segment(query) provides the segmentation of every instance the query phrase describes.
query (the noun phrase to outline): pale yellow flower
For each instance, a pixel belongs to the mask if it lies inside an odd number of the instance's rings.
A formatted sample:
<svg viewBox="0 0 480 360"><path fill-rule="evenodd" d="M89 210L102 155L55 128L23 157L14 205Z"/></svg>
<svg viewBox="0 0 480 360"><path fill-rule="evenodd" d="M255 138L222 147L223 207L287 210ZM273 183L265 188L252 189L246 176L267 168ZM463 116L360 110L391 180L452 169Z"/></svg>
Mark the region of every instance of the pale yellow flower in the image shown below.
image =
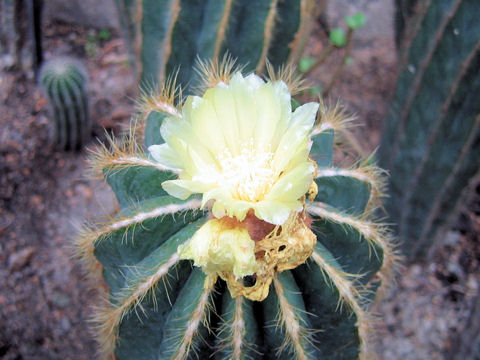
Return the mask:
<svg viewBox="0 0 480 360"><path fill-rule="evenodd" d="M293 211L300 211L303 205L301 199L311 185L315 169L308 157L311 145L309 134L314 123L318 103L308 103L291 112L291 97L287 86L283 81L265 82L259 77L253 74L244 77L238 71L227 84L221 83L205 92L202 97L189 96L183 106L181 116L167 118L162 125L161 133L166 144L149 146L149 150L153 158L161 164L180 171L179 179L163 182L163 188L173 196L184 200L194 193L203 193L203 207L211 200L213 215L218 218L225 216L235 217L242 222L250 208L254 211L256 218L281 226Z"/></svg>
<svg viewBox="0 0 480 360"><path fill-rule="evenodd" d="M220 272L232 272L236 278L241 278L248 275L251 275L257 271L257 265L254 254L255 243L250 237L246 228L238 226L224 218L225 219L213 219L209 221L196 232L190 241L186 245L179 248L179 252L184 259L195 259L195 266L201 266L204 271L209 274L214 274Z"/></svg>
<svg viewBox="0 0 480 360"><path fill-rule="evenodd" d="M194 193L203 193L202 207L209 206L214 217L200 228L188 243L178 248L181 259L191 259L208 274L218 274L226 281L232 293L244 295L255 300L262 300L268 293L268 288L277 265L285 269L297 266L300 258L303 263L313 249L315 238L297 215L303 208L306 193L312 189L315 167L309 156L311 144L310 133L315 121L318 103L307 103L292 112L290 91L284 81L265 81L253 74L244 77L239 71L231 77L228 84L221 82L216 86L207 90L203 96L188 96L180 114L165 119L160 129L165 144L149 146L149 151L155 160L180 174L178 179L166 181L161 185L172 196L185 200ZM254 274L258 280L254 287L246 288L237 280L245 276ZM286 246L288 250L278 254L278 249ZM299 238L292 231L306 234Z"/></svg>

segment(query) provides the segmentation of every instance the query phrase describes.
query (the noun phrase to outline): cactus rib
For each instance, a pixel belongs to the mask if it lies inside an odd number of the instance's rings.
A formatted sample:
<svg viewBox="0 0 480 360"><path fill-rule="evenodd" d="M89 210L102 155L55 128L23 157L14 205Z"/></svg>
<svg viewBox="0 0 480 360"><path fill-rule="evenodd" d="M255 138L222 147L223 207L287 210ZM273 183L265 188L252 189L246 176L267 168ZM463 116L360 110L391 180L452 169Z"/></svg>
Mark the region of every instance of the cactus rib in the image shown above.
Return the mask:
<svg viewBox="0 0 480 360"><path fill-rule="evenodd" d="M130 129L130 133L126 134L120 145L111 138L107 138L108 142L108 146L103 144L94 151L91 152L90 169L90 173L95 177L102 178L106 175L123 169L139 167L151 168L163 172L169 172L178 173L177 169L170 168L160 164L150 159L145 153L142 147L138 145L134 132L137 131L144 133L144 125L134 126Z"/></svg>
<svg viewBox="0 0 480 360"><path fill-rule="evenodd" d="M183 360L187 358L191 349L198 352L199 341L205 341L201 333L202 325L207 331L209 326L208 321L209 308L212 306L211 299L217 279L216 276L206 276L202 274L201 270L195 268L186 285L196 282L196 286L185 286L174 305L166 324L166 332L160 348L166 350L172 360ZM189 311L193 305L193 310ZM204 278L203 282L200 278Z"/></svg>
<svg viewBox="0 0 480 360"><path fill-rule="evenodd" d="M137 52L130 58L138 58L141 62L141 79L142 85L161 82L180 67L179 81L185 89L194 85L196 78L191 69L197 56L203 60L218 59L228 53L239 59L251 71L256 69L258 73L263 70L268 57L278 66L287 63L294 64L300 56L312 27L315 5L314 0L270 0L261 2L225 0L192 1L170 0L155 1L151 0L116 0L124 24L128 24L133 32L137 31L140 35L126 33L128 44L141 43L141 47L137 50L130 46L130 52ZM141 7L141 11L131 11L136 9L135 4Z"/></svg>
<svg viewBox="0 0 480 360"><path fill-rule="evenodd" d="M426 237L429 233L431 229L434 220L438 213L440 209L442 198L448 188L452 183L459 171L464 162L465 158L468 154L474 141L478 139L478 132L480 129L480 115L478 115L475 120L474 125L466 141L461 150L456 163L451 172L449 176L445 181L435 197L433 201L432 210L428 217L427 216L426 222L421 234L418 242L419 246L424 243Z"/></svg>
<svg viewBox="0 0 480 360"><path fill-rule="evenodd" d="M197 199L193 199L182 203L174 203L164 206L155 208L148 211L139 212L132 216L128 216L114 221L96 231L96 241L100 241L107 235L112 232L123 229L127 230L131 227L138 225L148 219L154 219L165 215L172 214L189 210L195 210L201 208L201 201Z"/></svg>
<svg viewBox="0 0 480 360"><path fill-rule="evenodd" d="M318 265L320 269L327 277L338 291L339 295L339 306L346 304L347 308L355 314L357 320L358 334L360 342L360 359L367 359L368 350L368 338L371 331L372 316L362 308L362 303L365 302L364 296L356 287L351 279L359 278L359 274L349 274L340 269L340 265L332 258L327 260L324 254L329 252L318 242L312 256L312 260Z"/></svg>
<svg viewBox="0 0 480 360"><path fill-rule="evenodd" d="M222 316L222 323L219 328L218 335L219 340L217 344L218 352L218 356L216 353L216 357L220 358L220 356L223 358L227 357L231 359L238 360L242 359L245 354L244 348L251 346L245 340L245 336L247 331L246 322L247 321L245 312L243 308L244 308L246 300L244 297L236 297L238 298L229 299L231 303L233 303L232 309L228 308L229 312L225 312ZM226 293L224 297L228 297Z"/></svg>
<svg viewBox="0 0 480 360"><path fill-rule="evenodd" d="M282 327L285 332L285 338L277 350L277 354L280 355L286 348L290 348L291 353L293 353L298 360L307 360L312 359L306 345L311 344L311 338L312 330L305 328L306 320L301 318L299 314L301 312L305 312L305 310L297 308L287 299L285 292L286 290L277 276L275 276L273 280L274 287L278 298L278 307L277 322L276 326Z"/></svg>
<svg viewBox="0 0 480 360"><path fill-rule="evenodd" d="M440 128L446 117L449 109L455 97L458 88L471 65L480 50L480 39L461 65L458 74L457 74L450 90L449 94L442 107L441 114L430 135L427 144L427 149L415 169L414 175L406 186L405 194L402 200L402 208L407 208L420 179L420 175L422 174L430 156L435 141L439 135ZM408 212L404 210L401 214L399 225L402 232L406 227L406 226ZM471 134L475 134L474 130Z"/></svg>
<svg viewBox="0 0 480 360"><path fill-rule="evenodd" d="M160 83L163 78L164 80L167 76L167 70L168 62L165 60L169 58L172 48L172 34L181 10L180 4L180 0L172 0L170 6L170 12L168 16L170 20L166 34L165 38L165 42L163 44L161 48L163 53L160 58L162 62L161 70L160 70L158 78L156 82Z"/></svg>
<svg viewBox="0 0 480 360"><path fill-rule="evenodd" d="M422 60L419 64L417 69L415 69L415 76L412 83L412 91L410 91L400 114L397 126L397 130L398 134L394 140L391 150L390 159L394 160L400 146L401 139L404 137L405 125L408 115L413 103L417 96L422 84L422 80L429 64L442 39L442 36L450 21L454 17L462 2L462 0L455 0L451 7L450 11L445 11L437 31L431 39L428 45L425 57Z"/></svg>
<svg viewBox="0 0 480 360"><path fill-rule="evenodd" d="M408 64L408 52L404 50L409 48L421 29L421 25L433 0L420 0L422 1L413 0L412 10L405 20L403 16L407 15L408 9L402 9L401 0L396 0L398 8L397 19L397 47L399 48L400 58L399 64L401 69L404 69Z"/></svg>
<svg viewBox="0 0 480 360"><path fill-rule="evenodd" d="M307 204L307 212L312 215L314 215L322 219L350 227L357 231L361 236L365 238L370 245L378 245L382 248L386 248L386 242L384 241L385 229L377 223L367 219L363 219L358 217L340 213L326 208L318 203ZM372 246L372 250L376 248Z"/></svg>
<svg viewBox="0 0 480 360"><path fill-rule="evenodd" d="M386 205L392 222L397 224L399 238L403 243L404 252L417 261L428 255L442 235L441 231L459 199L461 192L478 169L479 163L473 155L477 141L471 137L479 133L475 120L480 111L478 96L480 81L477 70L480 63L480 44L477 18L480 8L477 2L453 0L439 0L428 4L420 24L413 29L406 28L403 36L408 36L409 31L414 33L414 37L403 51L408 63L399 76L394 103L401 111L393 112L387 124L380 149L381 160L391 173L392 194ZM410 3L405 1L398 1L399 7ZM420 7L425 1L418 2ZM395 152L392 156L392 147Z"/></svg>
<svg viewBox="0 0 480 360"><path fill-rule="evenodd" d="M103 239L105 239L112 233L123 229L125 237L129 229L138 225L148 219L152 219L169 214L174 214L178 212L198 209L201 204L200 200L194 199L184 203L176 204L173 203L169 205L153 209L147 212L139 212L132 216L125 216L118 219L114 219L104 224L95 226L91 225L86 225L80 230L75 242L76 243L77 255L81 260L85 267L90 273L97 268L98 263L95 259L94 253L96 244Z"/></svg>
<svg viewBox="0 0 480 360"><path fill-rule="evenodd" d="M223 294L222 313L220 314L221 323L218 328L216 346L217 350L214 354L215 359L221 360L226 358L235 360L252 359L262 354L259 351L259 342L261 342L253 308L253 302L248 300L244 297L232 298L228 292Z"/></svg>
<svg viewBox="0 0 480 360"><path fill-rule="evenodd" d="M318 5L317 2L310 0L300 0L300 25L294 35L293 40L289 45L291 49L288 59L288 63L292 64L296 64L300 59L303 53L305 47L307 43L308 36L311 30L313 21L312 17L312 13L317 12L317 13L323 11L322 4L317 9L317 11L314 11Z"/></svg>
<svg viewBox="0 0 480 360"><path fill-rule="evenodd" d="M266 60L271 41L272 41L274 27L278 0L273 0L270 4L267 16L265 20L264 31L264 37L262 51L259 60L257 64L256 71L257 73L261 73L265 65Z"/></svg>
<svg viewBox="0 0 480 360"><path fill-rule="evenodd" d="M230 15L232 7L233 0L225 0L224 8L221 19L219 23L217 37L214 48L212 59L217 59L219 58L221 48L225 38L227 25Z"/></svg>
<svg viewBox="0 0 480 360"><path fill-rule="evenodd" d="M370 185L372 194L377 197L384 193L385 183L382 177L381 178L382 170L375 166L361 166L357 167L353 167L349 169L333 168L327 168L317 169L316 179L325 178L330 178L340 176L352 178L368 184Z"/></svg>
<svg viewBox="0 0 480 360"><path fill-rule="evenodd" d="M232 329L232 344L233 346L232 359L241 359L243 347L245 346L243 338L245 334L245 323L243 319L243 304L245 300L243 297L235 298L235 310L233 320L231 325Z"/></svg>
<svg viewBox="0 0 480 360"><path fill-rule="evenodd" d="M165 279L170 269L174 267L179 262L179 255L175 252L165 263L159 264L156 272L143 280L133 288L124 290L131 293L123 298L118 296L112 301L99 310L94 320L99 336L100 352L106 355L112 353L118 336L118 329L122 320L129 311L138 307L142 307L141 303L145 297L160 281Z"/></svg>

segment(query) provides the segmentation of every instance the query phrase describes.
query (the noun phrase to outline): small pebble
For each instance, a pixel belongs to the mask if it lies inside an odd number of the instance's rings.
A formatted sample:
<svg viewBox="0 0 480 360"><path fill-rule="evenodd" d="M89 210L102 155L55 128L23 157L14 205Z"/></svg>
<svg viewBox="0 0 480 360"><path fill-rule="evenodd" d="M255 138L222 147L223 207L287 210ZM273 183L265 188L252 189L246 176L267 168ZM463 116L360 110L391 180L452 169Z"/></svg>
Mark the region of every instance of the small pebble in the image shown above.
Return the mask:
<svg viewBox="0 0 480 360"><path fill-rule="evenodd" d="M20 270L28 264L30 260L36 249L35 247L27 247L10 255L8 261L8 267L11 272L19 271Z"/></svg>

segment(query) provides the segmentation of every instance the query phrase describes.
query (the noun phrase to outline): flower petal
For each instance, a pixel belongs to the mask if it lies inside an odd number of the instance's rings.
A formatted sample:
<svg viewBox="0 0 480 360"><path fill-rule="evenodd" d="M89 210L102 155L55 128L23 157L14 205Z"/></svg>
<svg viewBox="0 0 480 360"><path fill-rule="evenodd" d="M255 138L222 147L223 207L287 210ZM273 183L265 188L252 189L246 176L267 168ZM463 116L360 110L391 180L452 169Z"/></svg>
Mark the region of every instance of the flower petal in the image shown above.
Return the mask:
<svg viewBox="0 0 480 360"><path fill-rule="evenodd" d="M274 150L278 143L278 139L274 138L276 132L277 126L283 126L279 122L283 119L282 114L282 102L276 95L272 83L266 83L258 90L256 94L258 104L258 119L255 131L255 137L254 139L257 150L260 151L270 152Z"/></svg>
<svg viewBox="0 0 480 360"><path fill-rule="evenodd" d="M178 250L181 259L190 259L194 261L194 265L202 267L203 271L208 274L212 274L220 272L232 271L236 278L241 278L245 276L254 274L258 267L256 260L254 251L255 243L250 237L247 230L242 227L234 226L222 220L214 219L204 224L194 235L187 244L179 246Z"/></svg>
<svg viewBox="0 0 480 360"><path fill-rule="evenodd" d="M217 86L217 87L210 89L205 92L204 99L206 99L212 103L215 110L218 121L218 131L222 133L225 140L225 144L229 151L234 155L238 154L240 149L240 144L238 136L238 121L235 110L235 101L232 92L228 87L222 86Z"/></svg>
<svg viewBox="0 0 480 360"><path fill-rule="evenodd" d="M183 169L183 163L179 157L177 152L176 152L170 147L166 144L159 145L152 145L147 148L154 160L168 167L176 169Z"/></svg>
<svg viewBox="0 0 480 360"><path fill-rule="evenodd" d="M318 103L308 103L297 108L293 114L291 124L287 131L284 133L280 141L274 157L273 167L278 172L283 171L294 155L298 153L298 148L300 147L304 148L310 141L308 136L315 121L316 113L318 109Z"/></svg>
<svg viewBox="0 0 480 360"><path fill-rule="evenodd" d="M314 165L310 162L307 161L300 164L290 171L286 173L275 183L270 192L266 195L265 199L268 200L286 202L284 203L295 201L302 197L308 190L312 182L315 169Z"/></svg>
<svg viewBox="0 0 480 360"><path fill-rule="evenodd" d="M255 216L260 219L275 225L283 225L287 220L289 216L291 211L293 210L291 206L287 205L282 202L276 201L264 200L254 205ZM297 203L301 206L299 202Z"/></svg>
<svg viewBox="0 0 480 360"><path fill-rule="evenodd" d="M186 180L168 180L162 183L163 189L170 195L177 198L184 200L194 193L203 193L208 191L212 188L212 184L206 184L198 181Z"/></svg>

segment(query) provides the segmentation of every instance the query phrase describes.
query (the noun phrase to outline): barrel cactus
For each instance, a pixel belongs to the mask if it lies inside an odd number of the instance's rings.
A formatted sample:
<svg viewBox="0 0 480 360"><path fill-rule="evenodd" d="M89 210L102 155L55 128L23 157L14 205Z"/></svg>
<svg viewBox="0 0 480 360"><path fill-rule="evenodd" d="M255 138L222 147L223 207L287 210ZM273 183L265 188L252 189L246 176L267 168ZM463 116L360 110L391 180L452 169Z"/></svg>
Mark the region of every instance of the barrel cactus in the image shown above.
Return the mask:
<svg viewBox="0 0 480 360"><path fill-rule="evenodd" d="M335 168L332 164L334 137L349 121L341 107L311 102L292 109L292 96L299 88L292 71L270 72L268 81L252 73L245 76L230 63L203 64L203 90L182 100L174 81L167 81L156 94L143 100L139 120L121 143L115 142L95 152L92 161L94 172L104 177L115 193L120 212L106 223L85 226L77 240L78 254L97 284L102 273L109 292L108 301L98 309L94 319L101 351L105 358L130 359L208 359L344 359L369 358L368 341L373 321L367 308L377 289L388 277L395 265L396 255L384 225L375 221L374 214L383 190L382 172L367 159L348 169Z"/></svg>
<svg viewBox="0 0 480 360"><path fill-rule="evenodd" d="M325 5L319 6L312 0L266 0L262 1L204 0L115 0L123 23L122 28L126 34L127 44L135 59L135 66L141 75L142 84L149 85L164 81L165 77L179 69L178 82L185 88L196 85L197 75L193 69L198 58L204 61L222 58L227 52L245 66L247 71L262 71L268 58L275 67L287 62L296 63L302 54L316 14Z"/></svg>
<svg viewBox="0 0 480 360"><path fill-rule="evenodd" d="M91 125L89 114L87 91L87 75L86 70L83 65L74 59L63 57L51 59L43 65L40 72L39 80L41 88L48 99L50 111L50 116L53 122L54 134L54 141L61 149L70 150L79 150L85 143L90 135Z"/></svg>
<svg viewBox="0 0 480 360"><path fill-rule="evenodd" d="M393 111L388 119L382 142L380 154L381 165L391 172L391 195L387 203L387 209L393 222L397 224L398 233L406 254L412 259L422 259L433 249L456 213L469 184L478 174L480 167L480 74L478 70L480 63L480 5L479 1L457 0L425 1L398 1L406 20L398 22L404 25L401 46L401 70L394 99Z"/></svg>

